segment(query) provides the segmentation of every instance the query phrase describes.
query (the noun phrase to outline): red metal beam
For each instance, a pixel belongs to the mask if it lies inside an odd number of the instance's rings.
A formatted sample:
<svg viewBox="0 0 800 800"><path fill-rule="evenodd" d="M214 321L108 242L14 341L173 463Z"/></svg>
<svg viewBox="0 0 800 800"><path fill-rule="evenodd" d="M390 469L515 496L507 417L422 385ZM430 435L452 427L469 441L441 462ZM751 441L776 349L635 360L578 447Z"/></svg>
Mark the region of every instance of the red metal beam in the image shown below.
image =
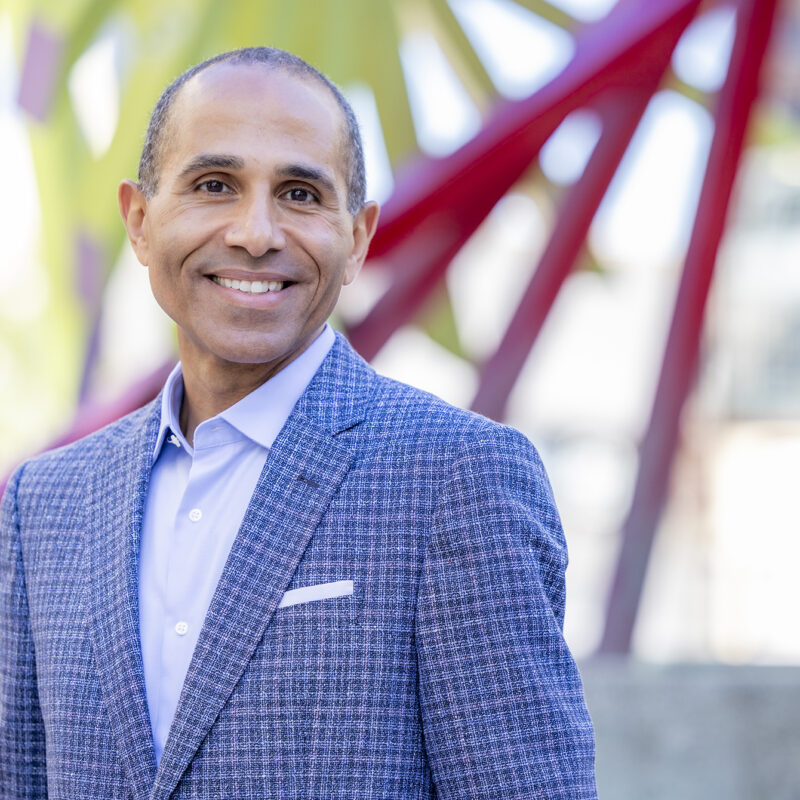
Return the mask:
<svg viewBox="0 0 800 800"><path fill-rule="evenodd" d="M602 134L581 178L566 195L559 210L557 221L546 248L498 348L481 369L478 389L472 404L473 410L496 419L504 418L509 395L563 283L570 273L583 246L591 223L664 70L669 62L668 56L664 63L648 77L647 85L617 90L599 107L603 126Z"/></svg>
<svg viewBox="0 0 800 800"><path fill-rule="evenodd" d="M369 255L393 275L393 284L363 320L348 331L351 341L366 358L371 359L395 331L412 317L444 273L452 258L508 189L521 177L550 135L569 112L583 106L609 88L629 85L643 71L648 73L653 63L662 64L673 50L676 31L682 31L693 16L701 0L661 0L643 9L624 5L600 22L586 29L577 40L575 57L560 75L530 98L503 106L477 136L448 158L424 161L405 175L385 210Z"/></svg>
<svg viewBox="0 0 800 800"><path fill-rule="evenodd" d="M704 311L736 173L743 147L747 124L758 92L759 75L773 22L776 0L739 0L737 31L727 79L720 93L715 118L715 130L693 230L681 280L650 420L640 448L640 465L631 508L622 530L622 546L611 590L605 629L599 649L601 653L628 653L654 536L665 501L670 471L677 445L681 412L694 380L698 358Z"/></svg>

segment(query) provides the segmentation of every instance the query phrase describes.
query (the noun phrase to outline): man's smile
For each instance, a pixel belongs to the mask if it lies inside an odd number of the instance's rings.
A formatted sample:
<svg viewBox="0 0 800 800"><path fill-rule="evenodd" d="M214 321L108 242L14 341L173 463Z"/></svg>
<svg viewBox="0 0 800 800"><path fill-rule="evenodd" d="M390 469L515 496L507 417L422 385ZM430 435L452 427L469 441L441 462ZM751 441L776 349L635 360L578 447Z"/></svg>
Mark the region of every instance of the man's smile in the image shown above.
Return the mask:
<svg viewBox="0 0 800 800"><path fill-rule="evenodd" d="M269 292L279 292L291 283L287 281L261 281L237 280L211 275L211 280L224 288L233 289L243 293L258 294L263 294Z"/></svg>

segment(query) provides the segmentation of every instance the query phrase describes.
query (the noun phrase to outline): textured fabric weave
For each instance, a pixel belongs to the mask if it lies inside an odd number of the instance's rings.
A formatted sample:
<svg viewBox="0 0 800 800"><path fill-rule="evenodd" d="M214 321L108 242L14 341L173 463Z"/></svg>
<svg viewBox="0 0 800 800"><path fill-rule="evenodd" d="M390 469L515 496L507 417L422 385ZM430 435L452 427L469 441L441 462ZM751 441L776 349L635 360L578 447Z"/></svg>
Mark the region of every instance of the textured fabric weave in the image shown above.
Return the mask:
<svg viewBox="0 0 800 800"><path fill-rule="evenodd" d="M565 543L547 479L535 449L520 434L375 374L340 336L272 447L203 625L158 771L148 720L138 634L136 572L143 506L159 419L159 401L78 443L38 458L18 469L3 498L0 528L0 798L217 798L293 800L532 798L595 799L592 732L577 671L563 639ZM353 593L277 608L286 590L352 580Z"/></svg>

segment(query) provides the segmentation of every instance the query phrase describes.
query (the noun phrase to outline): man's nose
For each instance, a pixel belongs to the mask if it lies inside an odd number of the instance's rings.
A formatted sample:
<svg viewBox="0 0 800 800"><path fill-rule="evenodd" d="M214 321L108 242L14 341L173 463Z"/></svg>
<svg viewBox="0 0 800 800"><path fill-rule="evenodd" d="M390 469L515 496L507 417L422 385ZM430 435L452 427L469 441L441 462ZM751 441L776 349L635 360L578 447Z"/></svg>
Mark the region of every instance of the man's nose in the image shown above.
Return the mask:
<svg viewBox="0 0 800 800"><path fill-rule="evenodd" d="M244 248L254 258L262 256L271 250L281 250L285 245L285 235L278 219L279 211L274 205L271 198L263 196L240 200L235 210L235 215L225 233L224 241L228 246Z"/></svg>

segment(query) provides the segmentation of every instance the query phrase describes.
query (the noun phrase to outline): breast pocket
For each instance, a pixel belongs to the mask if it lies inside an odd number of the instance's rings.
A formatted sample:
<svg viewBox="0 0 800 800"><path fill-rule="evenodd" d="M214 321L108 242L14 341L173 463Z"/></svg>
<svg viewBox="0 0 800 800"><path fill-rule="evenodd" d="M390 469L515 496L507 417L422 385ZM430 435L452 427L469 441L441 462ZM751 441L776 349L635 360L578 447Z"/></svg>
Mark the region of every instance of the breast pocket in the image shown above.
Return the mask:
<svg viewBox="0 0 800 800"><path fill-rule="evenodd" d="M352 580L340 580L309 585L292 587L285 592L276 612L276 623L284 629L293 628L297 632L308 628L316 630L325 629L335 630L357 624L359 616L360 596Z"/></svg>
<svg viewBox="0 0 800 800"><path fill-rule="evenodd" d="M349 597L353 595L353 580L341 580L290 589L285 592L279 604L279 609L307 603L343 597Z"/></svg>

